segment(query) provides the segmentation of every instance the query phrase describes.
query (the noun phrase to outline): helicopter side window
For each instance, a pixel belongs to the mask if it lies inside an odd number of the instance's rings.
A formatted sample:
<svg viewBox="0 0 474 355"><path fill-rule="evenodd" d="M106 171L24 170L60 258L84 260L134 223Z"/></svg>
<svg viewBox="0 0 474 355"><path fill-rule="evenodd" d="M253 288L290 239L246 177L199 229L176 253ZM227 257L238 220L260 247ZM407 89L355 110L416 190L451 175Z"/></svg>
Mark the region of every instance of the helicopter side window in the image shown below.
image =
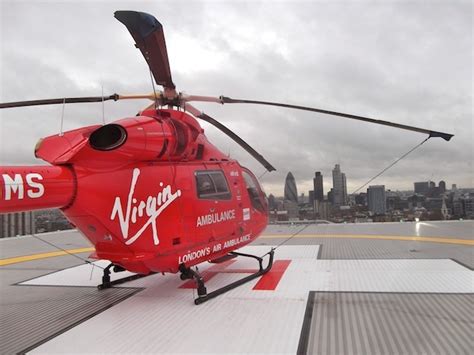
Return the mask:
<svg viewBox="0 0 474 355"><path fill-rule="evenodd" d="M211 173L210 174L212 179L215 185L216 191L218 193L226 193L230 195L226 180L224 176L221 172L213 172Z"/></svg>
<svg viewBox="0 0 474 355"><path fill-rule="evenodd" d="M260 211L265 212L265 209L261 199L259 191L261 191L260 190L257 184L252 177L252 176L247 173L248 172L243 171L243 176L246 184L247 192L248 192L251 203L254 208Z"/></svg>
<svg viewBox="0 0 474 355"><path fill-rule="evenodd" d="M213 194L215 191L212 180L211 179L209 175L205 174L201 174L196 177L197 179L198 193L200 198L207 195Z"/></svg>
<svg viewBox="0 0 474 355"><path fill-rule="evenodd" d="M226 180L224 175L222 171L199 171L195 173L198 198L203 199L223 200L227 200L231 199L231 194Z"/></svg>

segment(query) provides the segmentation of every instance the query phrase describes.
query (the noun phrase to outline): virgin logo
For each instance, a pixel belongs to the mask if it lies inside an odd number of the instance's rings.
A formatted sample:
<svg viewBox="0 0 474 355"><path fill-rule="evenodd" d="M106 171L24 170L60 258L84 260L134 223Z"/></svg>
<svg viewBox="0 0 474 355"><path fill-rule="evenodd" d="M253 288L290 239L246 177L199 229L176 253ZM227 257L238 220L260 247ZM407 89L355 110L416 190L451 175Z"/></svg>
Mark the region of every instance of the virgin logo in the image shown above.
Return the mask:
<svg viewBox="0 0 474 355"><path fill-rule="evenodd" d="M140 169L136 168L133 171L132 179L128 196L125 207L122 205L121 197L116 197L110 219L114 220L118 218L122 235L125 240L127 245L134 243L145 231L151 225L153 236L153 240L155 245L159 244L156 222L157 217L175 200L181 196L181 192L178 188L173 194L170 185L164 186L160 182L161 191L155 196L150 195L144 200L138 200L134 195L135 189L140 173ZM137 223L142 226L133 236L129 236L129 229L131 225L135 225Z"/></svg>

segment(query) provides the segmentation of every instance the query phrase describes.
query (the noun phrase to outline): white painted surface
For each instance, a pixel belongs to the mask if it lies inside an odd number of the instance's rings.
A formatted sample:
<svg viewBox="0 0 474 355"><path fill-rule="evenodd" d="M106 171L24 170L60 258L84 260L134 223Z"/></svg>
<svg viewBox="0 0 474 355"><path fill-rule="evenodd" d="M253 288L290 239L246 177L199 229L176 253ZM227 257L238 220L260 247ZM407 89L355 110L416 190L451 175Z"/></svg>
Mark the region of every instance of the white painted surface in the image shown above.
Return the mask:
<svg viewBox="0 0 474 355"><path fill-rule="evenodd" d="M126 287L138 286L146 288L134 296L35 349L33 353L261 353L296 353L309 291L428 292L459 293L474 293L473 272L450 260L317 260L318 246L283 246L277 250L276 259L290 259L291 263L275 291L252 291L257 279L199 306L193 304L193 290L178 288L184 283L175 275L155 275L125 284ZM28 284L59 285L67 279L67 285L82 285L100 282L100 272L94 272L95 282L89 281L90 267L82 266L35 279ZM206 284L209 291L245 275L233 274L219 274ZM239 258L230 268L255 268L255 262ZM268 246L251 246L241 251L260 255L268 251ZM208 267L204 265L199 269L204 270Z"/></svg>
<svg viewBox="0 0 474 355"><path fill-rule="evenodd" d="M86 286L95 287L102 283L102 277L103 271L111 262L104 260L99 261L96 261L91 264L86 264L66 269L27 281L20 283L22 285L55 286ZM135 274L125 271L126 272L116 273L111 272L111 280L113 280L129 276Z"/></svg>

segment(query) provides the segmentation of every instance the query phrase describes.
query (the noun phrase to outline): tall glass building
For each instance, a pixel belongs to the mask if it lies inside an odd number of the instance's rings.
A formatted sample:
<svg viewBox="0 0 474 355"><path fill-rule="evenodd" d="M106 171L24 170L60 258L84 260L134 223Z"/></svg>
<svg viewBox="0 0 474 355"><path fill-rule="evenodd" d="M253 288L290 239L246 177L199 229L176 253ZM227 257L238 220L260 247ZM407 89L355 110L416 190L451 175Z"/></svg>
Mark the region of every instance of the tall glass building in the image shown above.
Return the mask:
<svg viewBox="0 0 474 355"><path fill-rule="evenodd" d="M284 191L284 198L285 200L295 202L297 205L298 201L298 197L296 184L295 179L292 173L290 172L289 172L286 177Z"/></svg>
<svg viewBox="0 0 474 355"><path fill-rule="evenodd" d="M313 180L314 195L314 199L322 202L324 200L323 181L323 177L321 173L322 172L316 172L314 177Z"/></svg>
<svg viewBox="0 0 474 355"><path fill-rule="evenodd" d="M385 185L373 185L368 187L367 193L368 205L369 211L377 215L382 215L386 213L386 202Z"/></svg>
<svg viewBox="0 0 474 355"><path fill-rule="evenodd" d="M341 172L340 165L336 164L332 172L333 180L333 201L334 205L339 206L347 204L347 187L346 178L345 174Z"/></svg>

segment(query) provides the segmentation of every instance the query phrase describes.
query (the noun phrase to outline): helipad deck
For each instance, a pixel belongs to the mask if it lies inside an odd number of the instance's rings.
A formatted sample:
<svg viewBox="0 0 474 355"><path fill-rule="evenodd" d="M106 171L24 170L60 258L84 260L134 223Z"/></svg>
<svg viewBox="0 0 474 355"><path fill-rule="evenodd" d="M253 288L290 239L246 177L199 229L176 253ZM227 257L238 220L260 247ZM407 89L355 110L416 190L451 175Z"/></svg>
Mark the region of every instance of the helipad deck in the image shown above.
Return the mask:
<svg viewBox="0 0 474 355"><path fill-rule="evenodd" d="M353 353L367 354L396 353L469 353L474 347L472 336L474 330L473 221L449 222L338 225L296 226L269 226L265 234L246 250L262 255L272 245L277 245L296 232L300 233L277 250L275 259L287 265L279 282L271 287L256 287L259 279L197 307L193 303L194 291L183 287L184 282L176 275L154 275L99 292L95 287L101 277L100 263L93 267L70 255L52 256L58 249L30 236L0 241L1 302L0 353L30 352L49 353L119 352L168 353L312 353L330 354ZM90 245L75 231L39 236L44 240L61 248L78 252ZM235 263L223 266L206 285L211 290L241 276L225 270L255 268L251 261L238 259ZM75 255L85 258L89 253L84 252ZM208 266L203 264L200 270L204 271Z"/></svg>

